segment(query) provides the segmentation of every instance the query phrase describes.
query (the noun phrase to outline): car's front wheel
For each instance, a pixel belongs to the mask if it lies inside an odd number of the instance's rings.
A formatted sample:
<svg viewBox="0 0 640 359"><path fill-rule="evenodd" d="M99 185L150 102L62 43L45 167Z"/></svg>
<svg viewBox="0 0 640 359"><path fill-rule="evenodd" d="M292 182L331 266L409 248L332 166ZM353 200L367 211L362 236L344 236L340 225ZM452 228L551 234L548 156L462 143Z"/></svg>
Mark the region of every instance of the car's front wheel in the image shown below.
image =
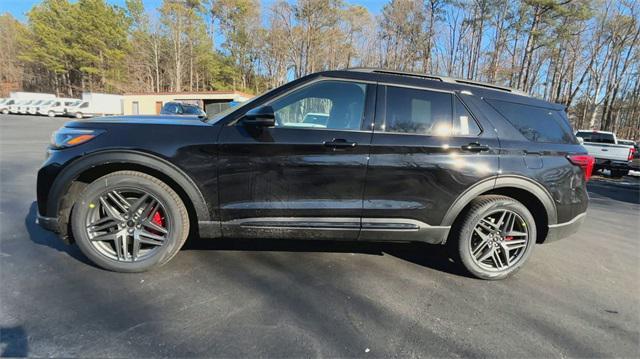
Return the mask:
<svg viewBox="0 0 640 359"><path fill-rule="evenodd" d="M47 113L48 117L55 117L55 113L54 111L50 111Z"/></svg>
<svg viewBox="0 0 640 359"><path fill-rule="evenodd" d="M95 263L105 269L122 272L139 272L148 270L166 263L177 253L184 243L189 233L189 220L186 207L177 193L162 181L144 173L132 171L120 171L101 177L86 187L73 207L71 226L75 240L84 254Z"/></svg>
<svg viewBox="0 0 640 359"><path fill-rule="evenodd" d="M498 195L485 195L475 199L457 221L452 231L449 244L452 251L453 258L463 266L469 273L478 278L494 280L506 278L516 272L525 263L532 252L536 241L536 227L534 218L528 209L521 203L512 198Z"/></svg>

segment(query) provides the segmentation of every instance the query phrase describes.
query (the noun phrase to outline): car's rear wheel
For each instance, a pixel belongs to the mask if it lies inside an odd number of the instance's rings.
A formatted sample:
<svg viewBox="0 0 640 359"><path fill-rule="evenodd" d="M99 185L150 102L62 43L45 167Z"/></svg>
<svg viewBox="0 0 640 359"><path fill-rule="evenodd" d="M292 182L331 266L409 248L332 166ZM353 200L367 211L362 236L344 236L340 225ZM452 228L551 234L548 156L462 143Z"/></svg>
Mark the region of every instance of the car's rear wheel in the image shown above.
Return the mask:
<svg viewBox="0 0 640 359"><path fill-rule="evenodd" d="M80 119L82 119L83 118L83 114L79 112L78 112L75 114L75 118Z"/></svg>
<svg viewBox="0 0 640 359"><path fill-rule="evenodd" d="M148 270L166 263L177 253L184 243L189 233L189 222L187 210L179 195L163 182L156 178L143 173L132 171L120 171L101 177L87 186L73 208L71 223L74 237L83 253L96 264L106 269L121 272L139 272Z"/></svg>
<svg viewBox="0 0 640 359"><path fill-rule="evenodd" d="M457 221L453 229L449 244L452 251L453 258L475 277L493 280L506 278L516 272L527 260L531 254L536 241L536 227L534 218L527 208L521 203L509 197L496 195L487 195L476 198Z"/></svg>
<svg viewBox="0 0 640 359"><path fill-rule="evenodd" d="M49 117L55 117L55 112L53 111L49 111L48 114Z"/></svg>

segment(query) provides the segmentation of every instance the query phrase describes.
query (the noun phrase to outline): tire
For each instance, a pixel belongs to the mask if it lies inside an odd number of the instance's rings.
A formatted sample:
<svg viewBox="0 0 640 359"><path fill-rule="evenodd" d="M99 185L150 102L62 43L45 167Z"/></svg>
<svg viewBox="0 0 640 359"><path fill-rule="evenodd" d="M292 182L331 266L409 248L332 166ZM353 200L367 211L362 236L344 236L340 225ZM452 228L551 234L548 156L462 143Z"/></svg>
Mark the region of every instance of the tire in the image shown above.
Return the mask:
<svg viewBox="0 0 640 359"><path fill-rule="evenodd" d="M79 112L77 113L75 113L75 118L80 119L81 119L83 118L83 114Z"/></svg>
<svg viewBox="0 0 640 359"><path fill-rule="evenodd" d="M512 275L522 267L532 253L536 240L536 227L534 218L528 209L521 203L512 198L499 195L486 195L479 197L472 201L468 207L455 222L448 244L452 258L470 274L478 278L488 280L497 280L506 278ZM500 223L501 213L507 213L505 223L514 224L509 232L487 234L486 228L499 232L494 226ZM476 230L477 225L479 231L485 233L482 238ZM496 263L507 264L501 269ZM483 261L478 261L487 255L491 255ZM493 249L495 254L490 254ZM509 221L512 217L514 221ZM489 238L486 242L484 238ZM496 254L499 258L494 258Z"/></svg>
<svg viewBox="0 0 640 359"><path fill-rule="evenodd" d="M178 194L166 184L155 177L136 171L119 171L104 176L94 181L85 188L74 205L71 216L71 226L75 240L82 252L93 262L104 269L119 272L143 272L163 265L176 255L188 237L190 224L187 209ZM112 199L114 193L119 194L129 206L129 210L117 207ZM115 216L109 216L105 203L118 212L120 219L114 220ZM110 227L102 232L91 230L99 227ZM131 197L138 192L142 193L139 198ZM150 239L163 236L162 240ZM160 217L158 225L156 221L156 216ZM110 238L101 241L97 238ZM159 232L154 229L160 229L165 232ZM135 243L138 248L136 255ZM133 208L141 209L135 212Z"/></svg>
<svg viewBox="0 0 640 359"><path fill-rule="evenodd" d="M9 114L9 110L7 109L3 109L2 112L2 114L6 114L5 115Z"/></svg>
<svg viewBox="0 0 640 359"><path fill-rule="evenodd" d="M56 112L50 111L47 113L48 117L54 117L56 116L55 113Z"/></svg>
<svg viewBox="0 0 640 359"><path fill-rule="evenodd" d="M629 170L610 170L610 176L613 178L620 178L629 174Z"/></svg>

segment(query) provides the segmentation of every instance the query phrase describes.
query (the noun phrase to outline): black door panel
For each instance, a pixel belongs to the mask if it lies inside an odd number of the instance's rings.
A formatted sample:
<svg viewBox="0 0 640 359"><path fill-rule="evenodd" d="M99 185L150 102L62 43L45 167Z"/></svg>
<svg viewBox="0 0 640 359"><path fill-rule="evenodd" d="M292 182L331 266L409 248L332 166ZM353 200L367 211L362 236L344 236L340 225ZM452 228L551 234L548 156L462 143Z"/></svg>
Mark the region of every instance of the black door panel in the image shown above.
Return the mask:
<svg viewBox="0 0 640 359"><path fill-rule="evenodd" d="M470 113L453 93L433 92L426 90L395 88L380 85L374 135L372 140L363 207L363 224L373 218L391 218L395 220L417 221L423 226L439 226L445 214L456 198L472 185L498 174L499 166L498 156L500 144L488 127L483 132ZM454 117L460 120L456 123L451 123ZM390 132L399 130L405 133Z"/></svg>
<svg viewBox="0 0 640 359"><path fill-rule="evenodd" d="M359 129L340 129L340 125L353 127L354 116L344 118L350 102L345 103L338 99L328 106L324 102L319 107L317 98L325 95L314 93L315 112L309 112L308 108L295 112L285 106L286 111L280 111L279 100L275 100L276 127L255 127L238 124L223 127L219 139L219 198L221 218L223 222L223 236L327 237L335 239L357 239L362 211L362 198L372 131L361 130L371 119L376 87L371 85L367 89L366 108L357 118ZM299 91L305 94L312 91L304 87ZM298 101L300 96L295 90L292 96ZM324 108L325 113L317 113ZM348 83L347 89L354 85Z"/></svg>

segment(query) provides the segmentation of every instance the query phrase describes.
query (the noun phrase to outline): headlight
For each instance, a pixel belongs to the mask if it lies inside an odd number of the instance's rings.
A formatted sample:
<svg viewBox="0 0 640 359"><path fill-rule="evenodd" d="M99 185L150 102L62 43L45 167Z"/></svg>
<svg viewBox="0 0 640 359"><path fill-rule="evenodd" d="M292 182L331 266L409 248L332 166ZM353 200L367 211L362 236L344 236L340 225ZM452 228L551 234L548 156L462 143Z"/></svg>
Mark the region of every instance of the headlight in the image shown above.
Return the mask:
<svg viewBox="0 0 640 359"><path fill-rule="evenodd" d="M52 133L51 140L51 144L52 148L56 149L60 149L65 148L76 146L91 140L103 132L102 130L83 129L79 129L63 127L58 130Z"/></svg>

